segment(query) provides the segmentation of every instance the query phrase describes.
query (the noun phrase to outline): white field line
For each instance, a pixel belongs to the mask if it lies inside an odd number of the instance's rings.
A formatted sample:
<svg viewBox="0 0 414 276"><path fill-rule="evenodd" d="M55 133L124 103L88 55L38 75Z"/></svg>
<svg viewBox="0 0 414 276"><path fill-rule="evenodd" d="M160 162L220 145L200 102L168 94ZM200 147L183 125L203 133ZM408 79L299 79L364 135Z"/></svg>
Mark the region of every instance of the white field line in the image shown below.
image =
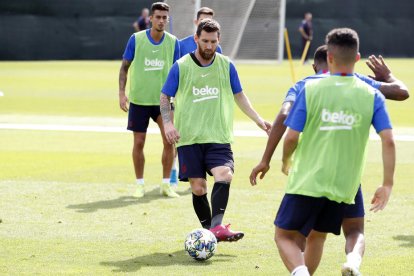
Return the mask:
<svg viewBox="0 0 414 276"><path fill-rule="evenodd" d="M43 124L20 124L4 123L0 123L0 129L19 130L28 130L51 131L64 131L87 132L117 133L125 133L129 131L125 127L107 126L96 126L74 125L65 125ZM264 131L258 130L244 130L236 129L233 134L238 137L265 137L267 136ZM394 135L394 139L397 141L406 141L410 142L414 141L414 135ZM149 134L159 134L160 132L158 128L154 128L150 127L147 132ZM378 141L380 139L378 135L373 133L374 134L370 134L370 140Z"/></svg>

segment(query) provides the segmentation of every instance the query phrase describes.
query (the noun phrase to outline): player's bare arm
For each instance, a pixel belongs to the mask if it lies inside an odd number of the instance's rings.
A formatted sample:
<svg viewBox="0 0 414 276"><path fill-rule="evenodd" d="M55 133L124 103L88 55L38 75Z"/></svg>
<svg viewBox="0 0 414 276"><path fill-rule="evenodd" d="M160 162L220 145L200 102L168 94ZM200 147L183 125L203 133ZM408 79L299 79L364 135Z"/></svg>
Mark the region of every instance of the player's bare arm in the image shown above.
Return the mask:
<svg viewBox="0 0 414 276"><path fill-rule="evenodd" d="M377 189L371 202L372 205L370 210L376 212L384 209L389 199L393 185L395 165L396 154L395 149L395 144L393 138L393 134L391 129L385 129L379 133L381 139L382 145L383 171L384 171L383 182L382 186Z"/></svg>
<svg viewBox="0 0 414 276"><path fill-rule="evenodd" d="M268 122L263 120L259 115L253 108L249 100L243 92L240 92L236 94L235 93L234 98L236 103L241 110L262 129L268 134L270 133L271 128L271 124Z"/></svg>
<svg viewBox="0 0 414 276"><path fill-rule="evenodd" d="M377 81L381 81L382 83L379 89L380 91L387 99L401 101L406 100L409 96L408 89L405 84L394 76L389 68L386 64L382 56L381 55L377 57L373 55L371 55L366 62L367 66L372 70L375 76L369 76Z"/></svg>
<svg viewBox="0 0 414 276"><path fill-rule="evenodd" d="M129 101L125 93L125 90L127 79L128 70L131 64L131 61L130 61L123 59L120 70L119 75L119 104L121 109L126 112L128 111L128 103Z"/></svg>
<svg viewBox="0 0 414 276"><path fill-rule="evenodd" d="M283 154L282 161L282 171L286 176L287 174L288 176L292 161L291 159L294 152L297 146L299 138L300 132L296 131L292 129L289 129L284 140Z"/></svg>
<svg viewBox="0 0 414 276"><path fill-rule="evenodd" d="M250 175L250 181L251 185L256 185L257 181L256 179L258 174L260 173L260 179L263 179L265 175L270 168L270 162L277 146L286 130L287 127L283 124L293 104L292 102L284 102L272 126L264 153L260 162L252 171Z"/></svg>
<svg viewBox="0 0 414 276"><path fill-rule="evenodd" d="M171 108L170 97L163 93L161 93L160 98L160 111L162 118L164 130L167 141L171 144L175 144L179 140L180 136L178 132L175 128L172 121L171 116Z"/></svg>

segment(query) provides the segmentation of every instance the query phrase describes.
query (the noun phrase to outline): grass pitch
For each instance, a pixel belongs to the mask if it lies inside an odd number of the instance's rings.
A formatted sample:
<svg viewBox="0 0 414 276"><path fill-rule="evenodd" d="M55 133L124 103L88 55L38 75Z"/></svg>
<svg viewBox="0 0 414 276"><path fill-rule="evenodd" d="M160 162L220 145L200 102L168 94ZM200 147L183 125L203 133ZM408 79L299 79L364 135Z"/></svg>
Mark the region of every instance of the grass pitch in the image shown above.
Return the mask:
<svg viewBox="0 0 414 276"><path fill-rule="evenodd" d="M147 195L141 200L130 197L135 189L131 156L132 135L128 133L106 133L67 131L47 131L0 129L0 275L40 274L105 275L114 273L146 275L212 275L288 275L273 242L273 220L283 194L286 178L280 171L281 149L276 150L270 173L253 189L248 182L250 172L260 159L266 143L265 137L237 137L233 148L237 165L224 222L231 223L233 228L245 231L246 237L237 243L219 243L217 255L207 262L195 262L182 250L186 233L200 226L193 210L187 183L180 183L178 191L182 196L176 200L159 197L158 187L161 177L160 150L161 138L156 134L147 137L145 175ZM120 62L2 62L0 66L0 90L5 94L0 99L0 124L36 124L125 126L126 115L119 110L117 100L117 79ZM365 275L414 275L414 235L413 231L414 211L414 195L411 183L414 176L414 141L397 141L397 166L394 190L389 203L384 211L374 214L368 211L371 197L382 178L381 146L379 141L370 141L365 172L362 181L366 207L366 252L361 271ZM273 120L284 96L291 83L289 69L286 63L281 66L237 64L243 88L257 110L269 121ZM339 275L340 267L345 260L343 236L329 235L323 258L316 275ZM413 99L402 102L387 102L396 134L414 135L414 108ZM408 73L414 64L414 60L388 60L392 71L411 88L414 84ZM236 111L236 128L257 129L244 115ZM297 75L303 77L312 73L310 67L298 67ZM364 65L360 64L357 72L368 73Z"/></svg>

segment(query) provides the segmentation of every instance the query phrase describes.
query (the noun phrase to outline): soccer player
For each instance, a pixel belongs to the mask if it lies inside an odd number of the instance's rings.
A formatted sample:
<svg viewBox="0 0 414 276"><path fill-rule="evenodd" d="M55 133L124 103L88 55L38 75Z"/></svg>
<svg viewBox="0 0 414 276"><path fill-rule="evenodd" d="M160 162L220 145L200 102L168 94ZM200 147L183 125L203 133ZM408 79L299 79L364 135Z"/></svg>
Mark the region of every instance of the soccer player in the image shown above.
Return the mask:
<svg viewBox="0 0 414 276"><path fill-rule="evenodd" d="M195 41L195 35L191 35L187 37L180 40L179 39L180 49L180 57L181 57L196 50L197 49L197 45ZM214 17L214 10L210 8L206 7L202 7L197 11L197 15L195 20L194 18L194 22L197 27L200 22L204 19L209 18L211 18L210 19ZM216 50L218 53L222 53L222 50L220 45L218 45Z"/></svg>
<svg viewBox="0 0 414 276"><path fill-rule="evenodd" d="M197 49L197 45L195 41L194 35L191 35L181 40L179 40L180 50L180 57L181 57L189 53L193 52ZM194 22L196 26L204 19L209 18L213 18L214 14L214 10L210 8L206 7L202 7L197 11L197 15L195 20L194 18ZM177 176L176 157L175 159L174 157L173 167L171 171L170 178L170 182L176 184L174 185L178 185ZM218 53L222 53L222 50L220 45L218 45L216 50Z"/></svg>
<svg viewBox="0 0 414 276"><path fill-rule="evenodd" d="M304 14L304 18L301 23L298 30L299 31L301 35L302 47L302 54L305 48L306 44L306 43L312 41L313 37L313 32L312 15L309 11ZM304 61L304 63L306 63L308 59L308 55L309 51L307 51Z"/></svg>
<svg viewBox="0 0 414 276"><path fill-rule="evenodd" d="M174 147L168 143L163 132L162 121L160 114L160 92L169 70L171 66L179 57L179 46L177 38L164 30L168 21L169 7L166 3L160 2L152 3L150 19L152 24L151 29L146 30L135 33L130 37L125 50L119 76L119 104L121 109L126 112L128 111L128 125L127 129L133 131L133 145L132 156L136 178L137 188L134 196L139 198L144 196L145 191L144 186L144 169L145 159L143 150L145 143L147 130L150 118L157 123L160 129L163 141L162 164L163 179L160 188L160 193L165 196L172 197L180 196L171 189L169 176L172 166L174 154ZM125 93L125 88L127 80L127 75L130 67L130 86L129 99Z"/></svg>
<svg viewBox="0 0 414 276"><path fill-rule="evenodd" d="M148 29L150 26L149 9L145 8L141 10L141 15L133 24L133 26L136 32Z"/></svg>
<svg viewBox="0 0 414 276"><path fill-rule="evenodd" d="M230 144L233 140L233 107L235 101L240 109L262 129L268 133L271 125L263 120L253 108L243 91L234 65L228 58L216 52L220 36L220 26L214 19L204 19L198 26L195 38L197 45L197 50L179 59L172 67L162 90L160 101L161 114L163 119L166 138L172 144L176 143L180 167L179 177L181 181L189 181L192 189L193 206L196 214L203 228L210 229L219 241L237 241L243 237L245 233L230 230L229 225L222 225L223 217L228 203L230 184L232 180L234 169L233 155ZM206 172L214 177L214 184L211 197L211 210L207 194ZM170 97L175 97L176 106L175 113L175 123L172 122L170 114Z"/></svg>
<svg viewBox="0 0 414 276"><path fill-rule="evenodd" d="M281 109L275 120L261 161L252 171L250 177L250 181L252 185L256 185L257 181L257 176L260 172L260 179L262 179L270 168L269 163L278 144L286 129L283 123L287 116L300 91L304 86L306 82L316 79L328 77L327 52L327 46L324 45L317 48L314 55L314 62L313 67L316 74L300 81L290 88L285 99ZM361 189L359 189L355 199L355 204L351 205L346 208L343 221L342 226L346 240L345 251L347 255L347 261L344 265L343 270L349 270L358 271L365 250L364 233L364 210L363 199ZM409 97L408 90L404 83L394 77L382 57L370 56L367 64L375 74L375 80L371 78L355 73L355 76L375 88L379 89L387 99L403 101ZM307 243L311 246L314 241L318 241L318 237L312 232L308 235ZM306 262L308 257L313 257L305 255L305 261L312 275L312 268L319 263L320 259L314 260L313 265ZM377 80L386 81L381 82Z"/></svg>
<svg viewBox="0 0 414 276"><path fill-rule="evenodd" d="M292 275L309 275L302 253L306 236L313 230L324 242L327 232L339 235L345 204L352 204L359 187L363 164L365 148L369 135L369 130L371 123L380 135L382 143L384 176L382 184L375 193L371 210L376 211L381 210L386 206L392 189L395 164L395 149L389 117L385 109L384 98L379 91L366 84L353 75L355 62L359 60L359 39L357 33L351 29L343 28L330 31L326 38L328 49L328 64L331 76L306 83L298 97L285 123L289 128L284 144L282 172L289 175L286 192L275 221L275 240L282 259ZM323 242L313 245L308 254L322 254ZM297 147L295 160L292 166L291 156ZM298 146L299 132L304 133Z"/></svg>

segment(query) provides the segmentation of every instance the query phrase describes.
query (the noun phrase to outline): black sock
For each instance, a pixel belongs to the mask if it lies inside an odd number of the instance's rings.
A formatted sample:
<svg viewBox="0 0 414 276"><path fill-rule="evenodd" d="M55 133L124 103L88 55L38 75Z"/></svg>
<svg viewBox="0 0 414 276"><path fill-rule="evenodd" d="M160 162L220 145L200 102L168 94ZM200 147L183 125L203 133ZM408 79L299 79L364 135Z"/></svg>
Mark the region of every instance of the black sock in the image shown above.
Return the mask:
<svg viewBox="0 0 414 276"><path fill-rule="evenodd" d="M212 207L212 220L211 224L212 228L218 225L222 224L222 221L228 201L229 197L229 194L230 182L220 181L215 183L213 188L211 197Z"/></svg>
<svg viewBox="0 0 414 276"><path fill-rule="evenodd" d="M211 225L211 211L207 196L207 194L201 195L203 196L198 196L193 193L193 205L194 209L203 228L208 229L210 229Z"/></svg>

